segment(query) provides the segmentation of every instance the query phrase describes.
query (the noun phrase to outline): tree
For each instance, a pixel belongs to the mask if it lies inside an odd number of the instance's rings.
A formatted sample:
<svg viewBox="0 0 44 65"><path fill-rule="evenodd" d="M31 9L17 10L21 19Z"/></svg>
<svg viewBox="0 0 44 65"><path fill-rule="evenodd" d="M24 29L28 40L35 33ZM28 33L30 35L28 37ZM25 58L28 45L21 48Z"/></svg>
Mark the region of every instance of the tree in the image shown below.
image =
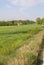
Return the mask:
<svg viewBox="0 0 44 65"><path fill-rule="evenodd" d="M37 24L42 24L42 20L39 18L36 19Z"/></svg>
<svg viewBox="0 0 44 65"><path fill-rule="evenodd" d="M14 19L12 22L12 25L14 25Z"/></svg>
<svg viewBox="0 0 44 65"><path fill-rule="evenodd" d="M42 24L44 24L44 18L42 18Z"/></svg>

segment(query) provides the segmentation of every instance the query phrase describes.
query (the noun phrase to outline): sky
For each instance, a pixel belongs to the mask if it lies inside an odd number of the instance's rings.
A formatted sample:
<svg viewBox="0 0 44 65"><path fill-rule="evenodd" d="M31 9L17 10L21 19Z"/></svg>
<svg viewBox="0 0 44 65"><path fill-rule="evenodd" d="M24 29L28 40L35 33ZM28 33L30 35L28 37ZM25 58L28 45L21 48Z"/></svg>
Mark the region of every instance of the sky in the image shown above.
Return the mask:
<svg viewBox="0 0 44 65"><path fill-rule="evenodd" d="M29 20L27 19L31 20L35 20L37 17L44 18L44 0L0 0L0 20L16 20L17 18L17 20L21 19L25 20L23 19L27 20L25 19Z"/></svg>

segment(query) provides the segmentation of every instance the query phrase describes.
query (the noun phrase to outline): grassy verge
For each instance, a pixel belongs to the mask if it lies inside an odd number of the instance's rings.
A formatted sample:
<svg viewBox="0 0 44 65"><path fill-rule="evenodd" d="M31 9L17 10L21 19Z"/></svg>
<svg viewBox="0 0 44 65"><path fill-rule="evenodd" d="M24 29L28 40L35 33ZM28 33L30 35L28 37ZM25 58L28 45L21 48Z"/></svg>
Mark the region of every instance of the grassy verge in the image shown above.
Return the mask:
<svg viewBox="0 0 44 65"><path fill-rule="evenodd" d="M15 57L10 58L7 63L7 65L11 65L9 64L13 65L11 64L16 65L35 65L37 60L38 53L40 49L40 46L42 42L43 35L43 31L39 33L33 38L35 39L33 39L26 45L24 45L18 49L17 50Z"/></svg>

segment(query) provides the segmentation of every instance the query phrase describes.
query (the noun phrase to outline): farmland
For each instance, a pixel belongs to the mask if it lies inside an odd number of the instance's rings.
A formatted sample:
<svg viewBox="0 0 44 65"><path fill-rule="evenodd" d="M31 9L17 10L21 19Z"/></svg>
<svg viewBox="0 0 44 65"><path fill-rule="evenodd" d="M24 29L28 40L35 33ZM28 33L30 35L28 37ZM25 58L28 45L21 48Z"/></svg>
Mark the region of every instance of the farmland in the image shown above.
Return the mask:
<svg viewBox="0 0 44 65"><path fill-rule="evenodd" d="M15 26L0 26L0 65L5 65L5 64L9 58L10 56L12 58L16 56L17 52L16 51L25 44L26 46L28 44L27 41L29 42L34 35L41 31L42 31L42 26L41 25L33 24L29 24L31 25L27 25ZM20 51L19 50L19 52L20 52ZM8 63L8 65L9 65L9 64Z"/></svg>

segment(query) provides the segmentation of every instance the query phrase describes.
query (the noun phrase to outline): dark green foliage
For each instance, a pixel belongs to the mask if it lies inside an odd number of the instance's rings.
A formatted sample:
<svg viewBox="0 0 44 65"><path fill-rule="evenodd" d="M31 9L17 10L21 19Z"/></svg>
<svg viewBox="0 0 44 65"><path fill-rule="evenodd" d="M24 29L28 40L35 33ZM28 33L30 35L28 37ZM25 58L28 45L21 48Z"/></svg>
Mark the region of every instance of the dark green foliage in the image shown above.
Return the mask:
<svg viewBox="0 0 44 65"><path fill-rule="evenodd" d="M0 65L5 65L2 63L0 63Z"/></svg>
<svg viewBox="0 0 44 65"><path fill-rule="evenodd" d="M42 24L42 22L40 18L37 18L36 20L37 24Z"/></svg>
<svg viewBox="0 0 44 65"><path fill-rule="evenodd" d="M36 22L29 20L13 20L11 21L0 21L0 26L10 26L17 25L21 25L32 24Z"/></svg>
<svg viewBox="0 0 44 65"><path fill-rule="evenodd" d="M42 18L42 24L44 24L44 18Z"/></svg>
<svg viewBox="0 0 44 65"><path fill-rule="evenodd" d="M40 19L42 18L37 18L36 20L37 24L44 24L44 18Z"/></svg>

